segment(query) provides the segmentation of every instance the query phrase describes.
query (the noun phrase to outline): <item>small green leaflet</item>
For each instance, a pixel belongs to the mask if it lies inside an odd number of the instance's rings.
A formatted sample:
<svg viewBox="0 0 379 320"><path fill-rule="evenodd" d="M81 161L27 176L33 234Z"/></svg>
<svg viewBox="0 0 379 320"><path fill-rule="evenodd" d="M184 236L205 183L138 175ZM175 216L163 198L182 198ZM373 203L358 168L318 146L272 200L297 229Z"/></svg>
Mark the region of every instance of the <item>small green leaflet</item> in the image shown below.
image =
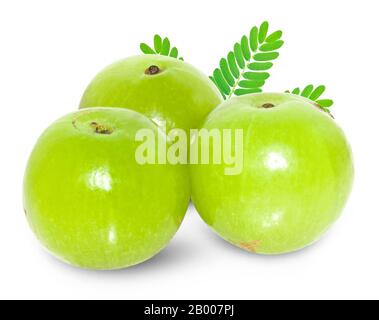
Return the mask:
<svg viewBox="0 0 379 320"><path fill-rule="evenodd" d="M145 54L155 54L172 57L183 61L183 57L179 57L179 53L177 48L175 47L171 47L171 43L169 39L167 37L163 38L159 35L158 34L154 36L154 43L153 48L149 46L149 45L145 43L141 43L140 46L141 51Z"/></svg>
<svg viewBox="0 0 379 320"><path fill-rule="evenodd" d="M258 27L253 27L248 36L243 36L240 42L236 43L232 51L230 51L226 58L220 59L219 67L214 70L213 74L210 78L216 85L225 99L229 99L234 95L238 96L253 93L262 92L262 88L270 75L267 71L273 67L273 61L279 57L278 50L282 47L284 43L281 39L282 35L282 31L276 31L270 34L268 33L269 29L269 22L264 22Z"/></svg>

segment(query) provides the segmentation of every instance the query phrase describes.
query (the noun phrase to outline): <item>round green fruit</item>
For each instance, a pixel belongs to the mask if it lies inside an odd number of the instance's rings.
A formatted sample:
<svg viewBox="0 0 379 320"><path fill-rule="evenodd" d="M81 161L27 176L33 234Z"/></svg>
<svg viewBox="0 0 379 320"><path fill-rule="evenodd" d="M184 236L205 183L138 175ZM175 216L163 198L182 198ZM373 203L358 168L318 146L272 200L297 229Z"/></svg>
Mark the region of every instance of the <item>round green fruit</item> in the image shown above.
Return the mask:
<svg viewBox="0 0 379 320"><path fill-rule="evenodd" d="M188 170L182 166L166 165L139 165L135 158L136 149L140 143L135 140L136 133L141 129L150 130L165 144L166 137L151 120L131 110L111 108L93 108L71 114L57 121L43 133L36 145L28 162L24 180L24 201L25 213L32 228L38 238L48 250L59 258L73 265L85 268L106 270L123 268L140 263L152 257L165 247L180 226L188 205L190 196Z"/></svg>
<svg viewBox="0 0 379 320"><path fill-rule="evenodd" d="M289 94L256 94L230 99L210 114L204 125L204 129L243 129L243 169L240 175L225 175L226 164L191 165L192 199L197 209L204 221L223 238L235 245L249 251L261 254L278 254L291 252L312 244L330 227L340 215L351 191L353 180L353 164L351 150L344 134L333 119L309 100Z"/></svg>
<svg viewBox="0 0 379 320"><path fill-rule="evenodd" d="M222 98L218 90L211 80L189 64L177 59L158 55L145 55L127 58L109 66L95 77L86 90L80 104L80 108L97 107L112 107L132 109L145 115L159 125L165 122L168 130L179 128L187 130L200 127L206 116L217 106L222 102Z"/></svg>

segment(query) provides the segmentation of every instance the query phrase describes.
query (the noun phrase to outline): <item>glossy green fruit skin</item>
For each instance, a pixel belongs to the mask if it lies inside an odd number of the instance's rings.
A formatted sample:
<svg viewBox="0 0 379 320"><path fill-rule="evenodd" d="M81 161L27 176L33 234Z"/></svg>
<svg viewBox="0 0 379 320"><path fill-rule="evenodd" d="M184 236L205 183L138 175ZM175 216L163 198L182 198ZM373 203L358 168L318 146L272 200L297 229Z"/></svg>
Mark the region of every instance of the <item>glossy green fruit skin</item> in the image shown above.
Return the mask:
<svg viewBox="0 0 379 320"><path fill-rule="evenodd" d="M187 130L200 127L206 116L223 101L219 91L209 78L189 64L174 58L156 55L145 55L131 57L117 62L109 66L98 74L86 89L80 104L80 108L97 107L117 107L132 109L145 115L159 125L165 120L168 130L179 128ZM147 75L145 70L154 65L159 68L160 72L154 75Z"/></svg>
<svg viewBox="0 0 379 320"><path fill-rule="evenodd" d="M205 123L204 128L239 128L244 130L244 166L241 174L234 176L224 176L225 165L203 165L191 167L192 199L203 220L224 239L246 250L260 254L279 254L291 252L312 244L330 227L341 214L352 187L354 171L351 149L342 131L328 114L318 108L309 100L288 94L257 94L231 99L211 113ZM268 109L260 106L269 103L276 106Z"/></svg>
<svg viewBox="0 0 379 320"><path fill-rule="evenodd" d="M71 114L57 121L42 134L30 157L24 179L24 205L27 218L35 234L48 250L63 261L83 268L104 270L125 268L142 262L152 257L165 247L180 226L189 203L190 193L188 170L182 166L164 165L139 165L135 160L135 150L139 142L135 142L135 133L142 128L154 130L161 139L166 138L153 122L142 115L130 110L110 108L93 108ZM113 132L106 134L96 133L94 123L99 124Z"/></svg>

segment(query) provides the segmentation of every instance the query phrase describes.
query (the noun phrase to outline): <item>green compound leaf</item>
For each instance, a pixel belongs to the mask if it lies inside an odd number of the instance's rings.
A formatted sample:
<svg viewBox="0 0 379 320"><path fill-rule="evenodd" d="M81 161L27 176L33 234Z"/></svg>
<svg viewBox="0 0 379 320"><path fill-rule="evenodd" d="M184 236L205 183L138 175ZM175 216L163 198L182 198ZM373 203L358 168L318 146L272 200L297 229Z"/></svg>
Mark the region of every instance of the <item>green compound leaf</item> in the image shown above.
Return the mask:
<svg viewBox="0 0 379 320"><path fill-rule="evenodd" d="M229 52L226 58L221 59L218 67L210 78L216 85L225 99L229 99L234 95L238 96L253 93L262 92L262 88L270 75L267 71L273 67L273 60L276 60L279 56L278 50L282 47L284 43L281 39L282 35L282 31L275 31L269 35L269 22L263 22L259 27L255 26L251 29L249 35L242 36L241 41L235 44L232 51Z"/></svg>
<svg viewBox="0 0 379 320"><path fill-rule="evenodd" d="M315 86L310 84L310 85L306 86L302 91L300 88L296 88L291 91L287 89L286 93L291 93L293 94L302 96L311 100L315 102L319 107L325 111L330 114L329 108L334 104L333 100L329 99L319 99L324 93L326 89L325 85L321 85L316 87Z"/></svg>
<svg viewBox="0 0 379 320"><path fill-rule="evenodd" d="M177 48L178 47L171 47L171 43L168 37L163 38L159 35L158 34L154 36L153 44L154 42L153 48L147 44L145 43L141 43L140 46L141 52L144 54L153 54L167 56L183 61L184 59L181 57L179 57L179 52Z"/></svg>

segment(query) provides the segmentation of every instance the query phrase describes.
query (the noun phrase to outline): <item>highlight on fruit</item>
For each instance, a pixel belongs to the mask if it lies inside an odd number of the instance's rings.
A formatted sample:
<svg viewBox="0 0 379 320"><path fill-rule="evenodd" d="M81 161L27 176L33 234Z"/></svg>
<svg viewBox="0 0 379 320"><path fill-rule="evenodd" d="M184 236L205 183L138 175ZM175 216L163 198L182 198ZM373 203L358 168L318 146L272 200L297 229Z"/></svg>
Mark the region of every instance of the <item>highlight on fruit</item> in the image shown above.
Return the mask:
<svg viewBox="0 0 379 320"><path fill-rule="evenodd" d="M250 29L216 65L212 75L208 76L184 60L168 37L154 36L152 45L141 43L142 55L130 57L112 64L100 71L89 83L83 93L78 110L57 120L42 133L31 154L24 174L23 201L26 217L33 232L46 250L63 262L85 269L111 270L131 267L153 258L169 244L181 225L191 199L202 219L215 233L236 247L251 253L273 255L297 251L314 243L322 237L341 216L353 186L354 168L352 151L347 138L330 111L334 101L324 97L325 85L309 85L277 93L267 93L264 89L284 45L283 31L272 29L267 21Z"/></svg>

